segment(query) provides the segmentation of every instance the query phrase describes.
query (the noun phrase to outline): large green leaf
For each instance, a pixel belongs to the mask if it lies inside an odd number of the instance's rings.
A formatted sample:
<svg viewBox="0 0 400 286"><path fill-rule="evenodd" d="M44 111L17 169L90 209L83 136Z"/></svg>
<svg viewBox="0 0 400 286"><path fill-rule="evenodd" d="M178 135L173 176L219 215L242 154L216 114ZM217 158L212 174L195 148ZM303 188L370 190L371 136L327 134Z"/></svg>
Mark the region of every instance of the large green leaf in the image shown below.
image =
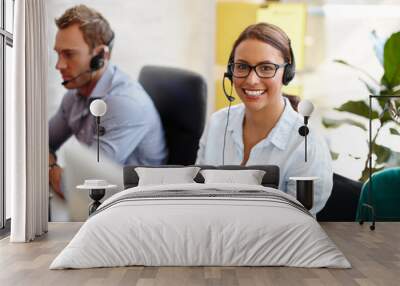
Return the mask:
<svg viewBox="0 0 400 286"><path fill-rule="evenodd" d="M380 118L381 126L382 126L389 122L392 122L393 120L388 111L386 109L384 112L380 114Z"/></svg>
<svg viewBox="0 0 400 286"><path fill-rule="evenodd" d="M400 132L398 130L394 128L390 128L390 133L393 135L399 135L400 137Z"/></svg>
<svg viewBox="0 0 400 286"><path fill-rule="evenodd" d="M391 149L388 148L384 146L373 143L372 145L372 149L373 153L375 153L377 157L376 162L377 164L381 164L387 162L389 159L392 153Z"/></svg>
<svg viewBox="0 0 400 286"><path fill-rule="evenodd" d="M377 101L382 109L388 108L387 107L388 103L388 99L386 98L375 98L376 101L377 99Z"/></svg>
<svg viewBox="0 0 400 286"><path fill-rule="evenodd" d="M400 32L392 34L390 38L386 41L384 49L384 74L382 78L382 84L387 86L391 89L396 86L400 84Z"/></svg>
<svg viewBox="0 0 400 286"><path fill-rule="evenodd" d="M335 119L325 118L326 117L322 118L322 123L325 128L336 128L344 124L347 124L358 127L365 131L367 130L365 126L361 123L357 121L350 119Z"/></svg>
<svg viewBox="0 0 400 286"><path fill-rule="evenodd" d="M347 112L355 114L366 118L369 119L369 106L362 100L358 101L348 101L339 107L334 109L337 110ZM372 113L372 119L376 119L380 117L377 111L373 110Z"/></svg>

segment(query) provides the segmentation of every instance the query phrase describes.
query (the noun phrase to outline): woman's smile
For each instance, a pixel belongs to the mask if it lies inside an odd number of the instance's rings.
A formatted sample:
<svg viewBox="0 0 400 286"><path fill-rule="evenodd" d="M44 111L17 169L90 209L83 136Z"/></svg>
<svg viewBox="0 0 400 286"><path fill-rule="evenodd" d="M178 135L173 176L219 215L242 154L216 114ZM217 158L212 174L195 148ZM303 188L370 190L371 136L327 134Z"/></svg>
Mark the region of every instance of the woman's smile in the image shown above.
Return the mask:
<svg viewBox="0 0 400 286"><path fill-rule="evenodd" d="M266 95L266 89L247 89L243 88L242 90L246 97L246 100L255 101L255 100L259 100L262 96Z"/></svg>

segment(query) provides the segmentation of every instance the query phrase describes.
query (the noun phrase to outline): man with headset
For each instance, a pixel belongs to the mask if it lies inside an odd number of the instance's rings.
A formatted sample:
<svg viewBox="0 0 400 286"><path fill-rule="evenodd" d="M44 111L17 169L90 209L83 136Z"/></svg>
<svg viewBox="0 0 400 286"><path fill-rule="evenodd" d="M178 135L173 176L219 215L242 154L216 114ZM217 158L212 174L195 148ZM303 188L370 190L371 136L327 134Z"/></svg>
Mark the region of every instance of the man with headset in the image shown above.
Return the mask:
<svg viewBox="0 0 400 286"><path fill-rule="evenodd" d="M90 103L97 98L105 101L107 105L107 112L102 118L103 134L100 138L100 151L121 165L135 164L146 165L164 163L167 153L163 130L159 116L151 99L144 90L139 83L133 81L109 61L114 39L114 34L107 20L98 12L84 5L78 5L65 11L63 15L55 21L58 28L54 49L59 57L55 68L62 74L64 88L68 89L62 100L61 105L56 113L49 122L49 177L50 185L54 191L62 197L60 182L62 169L57 165L55 153L66 140L73 135L82 143L91 146L95 146L95 119L89 112Z"/></svg>

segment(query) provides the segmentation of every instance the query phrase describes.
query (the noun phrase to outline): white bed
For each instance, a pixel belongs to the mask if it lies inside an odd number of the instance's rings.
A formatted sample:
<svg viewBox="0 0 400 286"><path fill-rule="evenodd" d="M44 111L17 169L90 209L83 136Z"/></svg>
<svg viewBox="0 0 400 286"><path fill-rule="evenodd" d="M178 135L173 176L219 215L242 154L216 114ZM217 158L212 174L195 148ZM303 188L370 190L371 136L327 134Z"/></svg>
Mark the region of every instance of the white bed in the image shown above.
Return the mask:
<svg viewBox="0 0 400 286"><path fill-rule="evenodd" d="M73 239L51 264L49 269L109 267L135 265L156 266L272 266L313 267L351 268L350 264L341 252L330 239L317 222L294 198L276 189L261 186L234 184L204 184L181 184L134 187L116 194L105 201L94 215L88 219Z"/></svg>

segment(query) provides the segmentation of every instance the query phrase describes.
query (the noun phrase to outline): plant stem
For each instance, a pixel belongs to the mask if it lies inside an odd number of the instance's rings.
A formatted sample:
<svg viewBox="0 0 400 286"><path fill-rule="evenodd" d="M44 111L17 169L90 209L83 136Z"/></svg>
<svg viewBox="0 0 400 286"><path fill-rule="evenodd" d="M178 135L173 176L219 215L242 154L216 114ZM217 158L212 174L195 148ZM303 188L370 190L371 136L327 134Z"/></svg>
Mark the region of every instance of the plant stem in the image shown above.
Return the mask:
<svg viewBox="0 0 400 286"><path fill-rule="evenodd" d="M378 81L374 78L367 72L361 68L359 68L351 64L347 63L346 63L349 67L355 70L357 70L366 76L373 82L378 86L380 87L381 85L379 81Z"/></svg>
<svg viewBox="0 0 400 286"><path fill-rule="evenodd" d="M383 124L381 124L377 130L375 135L374 136L372 140L372 145L374 145L377 138L381 129L383 126ZM368 168L369 157L372 156L373 150L371 150L373 149L369 150L367 158L365 162L364 171L367 167ZM375 162L373 168L375 168L376 164Z"/></svg>

